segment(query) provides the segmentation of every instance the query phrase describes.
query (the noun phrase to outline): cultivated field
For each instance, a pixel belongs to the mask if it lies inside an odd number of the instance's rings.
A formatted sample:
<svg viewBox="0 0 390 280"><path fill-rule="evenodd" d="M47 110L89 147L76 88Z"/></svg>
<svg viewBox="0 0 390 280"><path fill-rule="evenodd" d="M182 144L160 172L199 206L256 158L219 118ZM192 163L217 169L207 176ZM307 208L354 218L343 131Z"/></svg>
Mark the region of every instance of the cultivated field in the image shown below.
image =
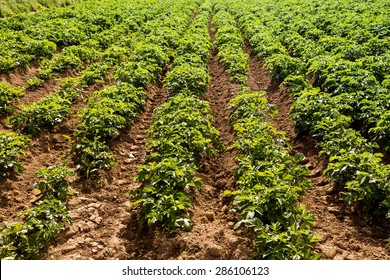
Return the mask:
<svg viewBox="0 0 390 280"><path fill-rule="evenodd" d="M390 3L386 1L254 0L244 1L222 0L124 0L92 1L86 0L62 7L0 19L0 259L343 259L390 259Z"/></svg>

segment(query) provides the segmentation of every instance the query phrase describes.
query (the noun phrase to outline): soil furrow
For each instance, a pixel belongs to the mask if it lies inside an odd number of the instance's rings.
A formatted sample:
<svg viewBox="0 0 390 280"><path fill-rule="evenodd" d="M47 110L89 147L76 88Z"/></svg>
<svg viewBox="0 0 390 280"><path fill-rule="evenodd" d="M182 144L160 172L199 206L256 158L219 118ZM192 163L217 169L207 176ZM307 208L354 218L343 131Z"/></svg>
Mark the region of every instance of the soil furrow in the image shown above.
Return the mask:
<svg viewBox="0 0 390 280"><path fill-rule="evenodd" d="M84 98L88 98L94 91L102 88L103 84L96 84L89 87L83 92L83 96L78 99L71 107L72 110L68 118L58 125L50 129L43 128L37 138L31 138L26 152L26 156L22 157L21 162L25 169L24 173L18 174L12 174L1 182L0 193L0 222L12 222L16 216L23 210L28 209L37 198L32 192L32 186L36 179L35 173L41 168L61 163L64 159L69 163L70 167L73 167L71 163L70 154L72 147L73 132L75 131L78 120L77 113L80 109L86 106Z"/></svg>
<svg viewBox="0 0 390 280"><path fill-rule="evenodd" d="M196 175L202 179L204 188L193 192L193 204L189 214L194 223L193 231L187 232L180 231L176 236L176 256L172 254L169 258L190 259L246 259L251 257L252 242L246 229L232 230L236 221L235 215L230 212L229 202L222 199L223 190L234 188L234 181L233 173L237 165L235 157L237 155L232 151L224 150L218 152L214 158L204 160L202 169ZM226 106L229 101L237 92L239 85L231 82L229 75L225 73L225 69L218 59L216 50L212 50L212 56L209 60L209 71L211 80L204 98L210 104L211 112L214 118L212 124L216 129L220 131L220 137L225 147L229 146L234 141L234 133L232 128L227 123L229 113L226 109ZM209 24L209 31L212 41L216 39ZM158 258L164 258L167 257L163 255ZM175 248L171 248L173 253Z"/></svg>
<svg viewBox="0 0 390 280"><path fill-rule="evenodd" d="M285 131L293 146L293 153L298 152L304 154L307 160L306 165L310 171L310 179L314 186L309 189L306 195L302 197L301 202L306 205L309 212L315 215L316 223L313 229L314 234L321 236L321 240L317 245L316 250L323 254L323 259L390 259L390 250L386 248L386 238L388 238L390 230L389 223L385 221L375 226L371 226L362 218L355 215L347 209L337 193L333 191L332 184L328 184L323 172L327 165L327 158L324 156L318 156L319 150L316 146L316 142L310 136L298 136L294 130L293 124L289 118L290 108L293 103L292 97L284 90L280 88L278 83L271 78L264 66L264 61L251 52L249 47L246 47L246 51L250 56L249 87L254 91L262 90L266 91L266 96L270 103L275 105L279 112L273 120L270 120L278 130Z"/></svg>
<svg viewBox="0 0 390 280"><path fill-rule="evenodd" d="M73 184L78 193L69 199L69 208L72 213L73 222L51 247L48 253L48 259L125 259L134 258L133 253L137 253L139 240L134 240L127 230L133 222L129 212L130 198L127 192L139 186L132 180L136 174L137 165L144 162L147 152L145 145L147 139L146 131L152 122L152 113L154 109L166 100L166 95L160 87L152 86L148 88L148 95L143 112L130 128L122 133L120 137L113 142L111 147L116 159L116 165L111 171L106 173L105 179L100 188L93 189L87 188L77 181Z"/></svg>
<svg viewBox="0 0 390 280"><path fill-rule="evenodd" d="M0 82L5 82L10 84L13 86L23 86L27 84L27 80L30 78L34 77L36 74L40 64L38 60L35 60L31 61L28 67L19 66L10 72L8 73L1 73L0 76Z"/></svg>

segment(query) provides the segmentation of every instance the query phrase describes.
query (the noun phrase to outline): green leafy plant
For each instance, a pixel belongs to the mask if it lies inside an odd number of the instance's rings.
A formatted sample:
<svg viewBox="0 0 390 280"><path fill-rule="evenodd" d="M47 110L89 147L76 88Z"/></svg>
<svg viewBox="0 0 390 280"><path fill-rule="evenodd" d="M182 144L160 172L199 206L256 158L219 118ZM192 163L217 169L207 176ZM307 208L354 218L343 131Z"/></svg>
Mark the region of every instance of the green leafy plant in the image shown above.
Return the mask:
<svg viewBox="0 0 390 280"><path fill-rule="evenodd" d="M55 94L36 102L26 105L20 106L21 112L15 115L11 116L8 120L14 130L20 129L24 132L30 133L34 136L37 136L42 127L50 127L63 121L70 111L70 107L71 101L60 96Z"/></svg>
<svg viewBox="0 0 390 280"><path fill-rule="evenodd" d="M254 256L264 259L316 259L320 257L311 253L319 237L313 236L310 229L314 221L313 217L305 212L303 206L297 206L299 198L311 184L307 179L308 170L298 162L304 157L299 154L291 156L288 151L290 147L287 138L270 124L265 121L275 114L275 110L263 96L264 92L249 93L247 89L243 91L229 102L228 108L233 109L229 121L234 124L234 129L237 133L237 139L230 149L236 149L240 151L238 158L238 167L235 173L239 189L235 191L225 191L224 196L233 196L232 203L234 211L239 212L239 220L235 227L245 226L253 229L256 235L254 251Z"/></svg>
<svg viewBox="0 0 390 280"><path fill-rule="evenodd" d="M194 165L183 163L178 159L168 157L159 162L151 162L145 165L140 165L138 173L136 177L137 181L141 182L145 185L139 190L132 193L133 199L137 199L133 204L133 206L141 204L141 211L143 215L143 219L149 226L153 226L157 224L163 224L166 229L173 231L177 228L182 228L188 231L192 229L193 224L183 211L191 206L189 197L186 191L193 187L200 188L201 186L200 179L193 176L196 169Z"/></svg>
<svg viewBox="0 0 390 280"><path fill-rule="evenodd" d="M183 64L174 68L169 72L168 72L164 81L164 87L173 95L177 94L184 90L188 90L195 94L199 95L203 95L205 92L210 79L208 73L206 69L192 66Z"/></svg>
<svg viewBox="0 0 390 280"><path fill-rule="evenodd" d="M7 83L1 82L0 83L0 115L4 114L5 113L11 113L13 110L12 102L14 102L25 94L23 89L18 87L13 87Z"/></svg>
<svg viewBox="0 0 390 280"><path fill-rule="evenodd" d="M46 199L41 201L40 201L33 207L23 212L20 217L24 219L24 223L15 223L10 225L6 224L0 228L0 241L1 239L0 256L1 259L39 259L42 251L48 247L49 243L59 232L64 226L63 222L69 222L71 221L65 205L62 201L54 199Z"/></svg>
<svg viewBox="0 0 390 280"><path fill-rule="evenodd" d="M64 201L66 200L68 194L67 189L69 185L69 181L66 181L67 177L75 175L70 171L66 165L62 163L62 165L51 166L49 167L45 167L39 170L36 174L40 180L34 184L34 187L38 189L46 198L52 198Z"/></svg>
<svg viewBox="0 0 390 280"><path fill-rule="evenodd" d="M24 149L29 141L28 137L22 135L18 135L12 132L1 131L0 134L0 180L5 176L7 172L14 171L21 173L24 169L20 161L20 157L25 155Z"/></svg>

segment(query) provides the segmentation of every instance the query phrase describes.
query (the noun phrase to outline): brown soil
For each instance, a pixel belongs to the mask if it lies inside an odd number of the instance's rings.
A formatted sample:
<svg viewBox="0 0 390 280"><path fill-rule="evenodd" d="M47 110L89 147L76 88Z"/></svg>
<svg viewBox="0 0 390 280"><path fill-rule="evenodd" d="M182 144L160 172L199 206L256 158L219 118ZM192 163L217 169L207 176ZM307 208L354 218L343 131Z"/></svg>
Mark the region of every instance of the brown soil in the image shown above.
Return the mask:
<svg viewBox="0 0 390 280"><path fill-rule="evenodd" d="M34 77L37 72L38 66L39 68L39 62L36 60L32 60L34 61L31 61L28 67L26 67L20 66L16 68L9 73L1 73L0 76L0 81L2 82L6 82L12 85L13 86L23 86L27 84L27 80L32 77Z"/></svg>
<svg viewBox="0 0 390 280"><path fill-rule="evenodd" d="M35 173L42 167L58 164L63 160L70 162L70 152L72 147L73 133L75 131L78 120L76 116L77 112L86 105L84 99L91 95L94 91L102 88L103 84L96 84L89 87L83 92L83 96L78 99L71 107L72 111L68 118L62 123L50 129L43 129L37 138L31 138L26 152L26 156L21 160L25 170L22 174L14 174L0 182L0 222L12 222L19 213L23 210L30 208L32 204L40 197L35 191L34 193L32 187L36 179Z"/></svg>
<svg viewBox="0 0 390 280"><path fill-rule="evenodd" d="M293 124L289 118L290 107L293 103L292 97L284 90L280 88L278 83L271 78L264 66L264 61L251 52L247 46L246 51L250 56L250 62L249 83L251 90L257 91L262 90L266 91L266 96L270 103L275 104L279 112L272 122L278 130L285 131L293 146L293 153L299 152L305 155L306 159L304 163L310 169L310 174L309 178L313 184L313 187L309 189L306 195L302 197L301 202L306 205L309 212L315 215L316 223L313 229L314 233L321 237L321 241L317 244L316 251L323 254L323 259L351 259L355 260L366 259L390 259L390 248L386 247L387 243L385 239L390 238L390 226L387 220L379 224L373 226L368 224L365 220L346 208L340 199L338 193L334 191L332 184L326 182L326 177L322 175L327 165L327 158L318 156L319 150L316 146L316 142L311 137L305 136L298 137L294 130Z"/></svg>

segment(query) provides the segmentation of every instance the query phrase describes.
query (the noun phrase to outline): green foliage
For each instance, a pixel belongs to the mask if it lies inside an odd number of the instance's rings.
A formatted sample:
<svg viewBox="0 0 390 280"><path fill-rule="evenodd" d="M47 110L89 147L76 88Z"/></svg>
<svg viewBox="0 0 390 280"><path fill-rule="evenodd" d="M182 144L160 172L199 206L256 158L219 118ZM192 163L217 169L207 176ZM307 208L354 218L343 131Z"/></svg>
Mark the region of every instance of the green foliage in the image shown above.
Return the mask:
<svg viewBox="0 0 390 280"><path fill-rule="evenodd" d="M279 260L291 260L314 259L318 259L322 256L318 254L313 254L312 249L308 244L314 244L320 239L316 236L312 236L310 227L314 222L313 216L308 214L300 208L299 209L301 213L296 214L289 217L290 226L285 229L283 227L280 223L276 222L271 224L260 227L256 227L256 234L254 256L262 259Z"/></svg>
<svg viewBox="0 0 390 280"><path fill-rule="evenodd" d="M135 62L142 62L146 64L156 65L161 68L165 66L169 61L169 59L168 55L164 52L162 48L157 45L153 44L149 44L144 42L140 42L135 44L132 54L131 60Z"/></svg>
<svg viewBox="0 0 390 280"><path fill-rule="evenodd" d="M11 113L13 110L12 102L14 102L25 94L24 90L22 88L14 87L13 87L7 83L1 82L0 83L0 115L4 114L5 113Z"/></svg>
<svg viewBox="0 0 390 280"><path fill-rule="evenodd" d="M390 151L390 111L385 111L380 117L375 127L371 128L370 131L369 131L373 138L373 140L383 143L384 148L386 151Z"/></svg>
<svg viewBox="0 0 390 280"><path fill-rule="evenodd" d="M199 95L203 95L207 88L209 81L209 75L206 69L184 64L174 68L169 72L168 72L164 81L164 87L173 95L177 94L184 90L188 90L195 94Z"/></svg>
<svg viewBox="0 0 390 280"><path fill-rule="evenodd" d="M230 14L222 10L217 12L214 16L213 21L216 27L216 39L215 43L218 47L219 51L218 56L220 57L220 61L227 67L227 71L233 79L237 81L242 84L246 84L248 81L247 77L249 68L249 57L243 50L244 42L241 36L239 29L235 26L235 22L233 18Z"/></svg>
<svg viewBox="0 0 390 280"><path fill-rule="evenodd" d="M36 12L42 10L46 8L57 7L68 5L79 0L16 0L12 1L0 1L1 12L0 13L0 18L12 16L21 13L32 12Z"/></svg>
<svg viewBox="0 0 390 280"><path fill-rule="evenodd" d="M222 146L218 138L219 132L210 125L211 116L208 102L198 100L195 96L205 92L209 78L207 70L208 47L210 43L207 31L208 17L211 10L204 8L194 20L184 36L185 40L178 40L178 54L173 64L173 69L169 72L164 80L164 87L170 91L171 95L170 100L154 110L153 118L154 122L148 130L148 135L152 138L146 143L151 150L147 164L139 165L139 171L136 178L142 184L141 188L132 192L133 206L139 205L142 213L141 224L147 223L151 227L160 225L165 229L172 232L180 228L188 231L192 229L193 224L186 210L191 206L190 188L201 188L200 180L195 174L199 167L201 158L214 155L216 150Z"/></svg>
<svg viewBox="0 0 390 280"><path fill-rule="evenodd" d="M134 117L140 113L144 102L144 92L138 90L130 85L123 84L120 86L112 86L95 95L97 97L101 94L100 99L92 103L81 111L79 115L82 119L82 122L78 124L78 129L75 136L79 139L86 138L91 140L97 138L104 140L108 140L116 138L120 134L120 130L129 125Z"/></svg>
<svg viewBox="0 0 390 280"><path fill-rule="evenodd" d="M153 118L155 123L150 127L148 135L152 138L147 145L163 157L168 156L175 156L182 148L181 156L200 159L200 154L204 153L208 156L215 155L214 147L219 148L222 146L219 139L219 132L213 128L207 118L210 117L210 112L198 111L198 108L205 108L204 101L200 101L193 97L184 97L179 95L174 97L167 103L155 111ZM170 112L167 111L168 107Z"/></svg>
<svg viewBox="0 0 390 280"><path fill-rule="evenodd" d="M97 176L99 170L109 170L114 166L114 162L115 158L107 144L99 139L87 140L83 137L75 147L75 152L77 159L78 164L76 168L80 175L88 179L92 179Z"/></svg>
<svg viewBox="0 0 390 280"><path fill-rule="evenodd" d="M40 201L33 207L23 212L20 217L24 219L24 224L18 223L14 223L10 225L6 224L0 228L0 241L1 239L0 256L1 259L39 259L41 252L47 248L50 242L64 227L63 221L70 222L70 218L65 205L62 201L54 199L46 199L41 201Z"/></svg>
<svg viewBox="0 0 390 280"><path fill-rule="evenodd" d="M303 91L306 90L310 89L309 83L308 83L306 78L302 75L290 75L286 77L281 85L283 87L287 87L287 90L294 95L294 94L298 94Z"/></svg>
<svg viewBox="0 0 390 280"><path fill-rule="evenodd" d="M29 140L26 136L18 135L12 132L1 131L0 134L0 181L9 171L15 171L19 173L23 171L24 169L20 161L20 156L25 156L25 151L23 150L27 145Z"/></svg>
<svg viewBox="0 0 390 280"><path fill-rule="evenodd" d="M71 101L58 95L53 94L37 102L35 102L25 105L20 106L21 112L15 115L11 116L8 120L14 130L20 130L31 134L36 137L40 131L42 127L51 127L63 121L70 111L70 107Z"/></svg>
<svg viewBox="0 0 390 280"><path fill-rule="evenodd" d="M191 204L187 192L192 187L201 188L200 179L193 176L196 169L194 165L185 163L176 158L167 157L159 162L151 162L145 165L140 165L136 180L144 184L140 191L131 193L136 201L132 205L141 205L141 211L143 215L143 220L147 222L148 226L154 226L157 224L163 224L165 229L173 231L177 228L182 228L187 231L191 230L193 225L191 220L183 211L189 208Z"/></svg>
<svg viewBox="0 0 390 280"><path fill-rule="evenodd" d="M67 197L67 189L69 184L66 180L67 177L75 175L68 168L66 165L62 164L62 165L51 166L49 167L45 167L39 170L36 174L38 178L41 178L38 182L34 184L34 187L38 189L46 198L51 198L60 200L65 201Z"/></svg>
<svg viewBox="0 0 390 280"><path fill-rule="evenodd" d="M229 120L234 123L234 129L237 133L237 139L231 147L239 150L238 160L239 164L236 171L237 183L240 189L233 192L225 190L225 195L233 196L233 209L241 214L235 229L243 225L254 229L256 234L254 256L263 259L315 259L320 257L311 253L318 238L312 235L310 228L314 221L313 217L305 212L303 206L297 206L299 196L305 193L306 188L310 187L310 183L307 179L308 170L298 162L304 157L299 154L291 156L288 150L290 146L286 137L265 120L275 115L275 110L263 96L265 92L257 92L251 93L245 90L229 102L228 109L234 109Z"/></svg>
<svg viewBox="0 0 390 280"><path fill-rule="evenodd" d="M83 83L88 86L94 84L98 82L104 82L103 78L107 75L109 66L105 65L105 64L96 63L89 66L89 67L84 70L80 78L82 82Z"/></svg>
<svg viewBox="0 0 390 280"><path fill-rule="evenodd" d="M305 67L304 63L300 60L284 54L274 54L266 58L266 64L265 62L266 67L270 70L271 75L281 82L290 75L299 75L305 73Z"/></svg>
<svg viewBox="0 0 390 280"><path fill-rule="evenodd" d="M155 64L150 64L146 62L132 62L132 61L123 65L116 71L115 78L118 81L132 84L137 87L143 87L145 88L156 80L156 74L160 72L162 69Z"/></svg>
<svg viewBox="0 0 390 280"><path fill-rule="evenodd" d="M210 56L209 49L211 46L208 36L203 35L196 31L194 31L192 35L189 31L185 36L184 34L183 38L178 42L178 47L176 51L178 55L183 55L187 53L188 54L195 55L201 57L202 60L206 62Z"/></svg>
<svg viewBox="0 0 390 280"><path fill-rule="evenodd" d="M32 186L37 187L42 193L41 199L31 208L24 211L17 217L24 222L17 222L10 224L5 223L0 229L0 257L2 260L7 259L40 259L42 251L46 250L50 242L64 227L65 222L70 223L71 219L65 205L65 200L67 196L67 191L68 183L65 179L73 174L64 164L55 166L45 167L36 172L40 180Z"/></svg>
<svg viewBox="0 0 390 280"><path fill-rule="evenodd" d="M382 155L365 152L361 153L357 153L353 151L347 152L340 152L340 155L330 157L330 162L325 172L330 175L331 180L340 185L345 185L344 199L349 204L354 204L359 206L359 211L365 214L373 215L372 214L386 216L390 208L389 202L390 184L388 177L390 171L389 166L385 166L381 164Z"/></svg>
<svg viewBox="0 0 390 280"><path fill-rule="evenodd" d="M45 59L41 62L42 66L38 73L39 77L42 79L47 79L51 77L55 72L60 72L64 71L68 69L74 69L79 70L83 67L83 63L88 64L98 60L100 55L98 51L93 49L86 46L70 46L63 49L61 53L54 55L52 59Z"/></svg>
<svg viewBox="0 0 390 280"><path fill-rule="evenodd" d="M254 117L258 118L264 121L268 118L273 118L277 112L274 106L268 103L267 99L264 97L266 93L263 91L257 92L241 91L239 95L229 101L227 108L234 110L229 119L229 124L230 124L240 119L244 119Z"/></svg>
<svg viewBox="0 0 390 280"><path fill-rule="evenodd" d="M82 120L78 125L78 129L75 133L76 137L77 145L75 150L79 163L77 168L80 173L88 178L93 177L101 169L108 169L112 167L114 163L114 156L109 150L108 142L118 136L123 128L130 125L133 119L140 113L144 103L145 93L144 91L130 84L124 83L120 83L95 93L90 104L79 113Z"/></svg>

